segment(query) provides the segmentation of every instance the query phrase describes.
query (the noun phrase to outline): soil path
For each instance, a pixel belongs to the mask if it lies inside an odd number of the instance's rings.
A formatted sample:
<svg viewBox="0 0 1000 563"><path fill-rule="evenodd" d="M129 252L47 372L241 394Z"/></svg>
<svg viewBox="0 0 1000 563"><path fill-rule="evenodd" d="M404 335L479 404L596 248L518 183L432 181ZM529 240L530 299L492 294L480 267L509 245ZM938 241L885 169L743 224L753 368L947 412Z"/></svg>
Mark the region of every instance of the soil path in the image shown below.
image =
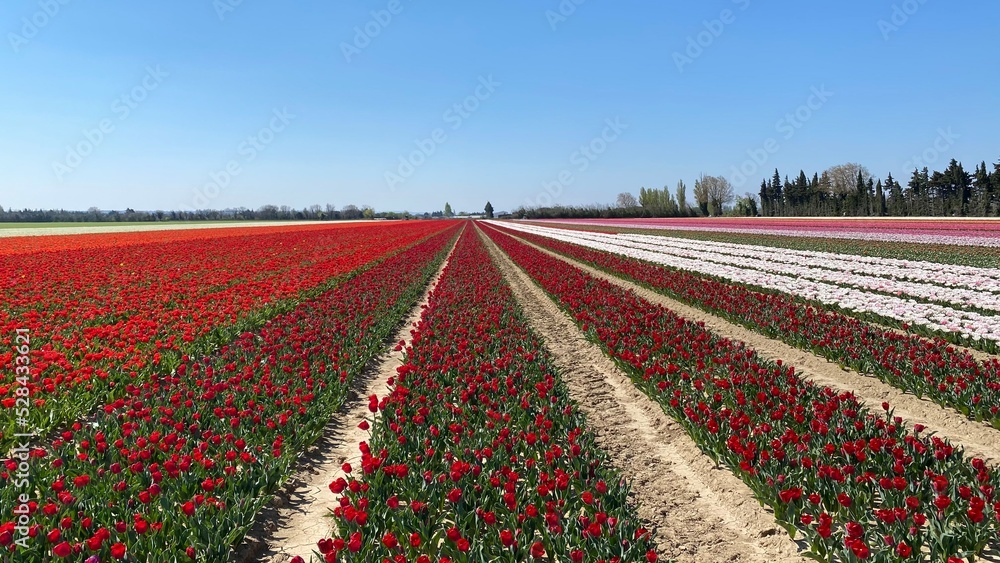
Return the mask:
<svg viewBox="0 0 1000 563"><path fill-rule="evenodd" d="M798 368L804 378L834 389L854 392L870 409L881 410L881 402L889 402L897 416L902 417L907 425L922 424L942 438L964 446L967 454L995 463L1000 462L1000 432L988 425L970 420L959 413L886 384L872 376L866 376L838 365L812 353L798 349L646 288L606 273L518 238L521 242L582 269L591 275L632 291L644 299L660 305L693 322L702 323L706 329L722 337L741 342L752 348L762 357L772 360L781 360Z"/></svg>
<svg viewBox="0 0 1000 563"><path fill-rule="evenodd" d="M330 483L345 475L341 467L347 462L358 468L360 461L359 443L369 438L369 432L358 427L361 421L372 416L368 409L368 397L374 394L381 398L389 393L388 379L395 376L397 368L403 365L403 351L394 349L401 340L408 343L433 290L436 286L451 257L451 252L431 280L423 296L397 333L392 347L356 381L352 395L341 410L328 423L323 435L305 456L285 490L276 496L274 505L262 514L260 522L248 536L235 560L244 562L255 561L275 563L288 563L296 554L308 561L310 554L317 550L317 541L331 537L334 523L330 515L339 502L340 495L335 495L329 488Z"/></svg>
<svg viewBox="0 0 1000 563"><path fill-rule="evenodd" d="M610 455L615 466L632 481L632 498L638 505L639 515L658 536L660 555L681 562L732 561L747 562L804 561L796 545L782 529L776 526L772 515L754 499L749 488L729 471L716 468L679 425L666 415L660 407L635 388L632 383L597 346L586 339L576 326L538 286L488 239L484 238L492 257L503 272L532 327L541 336L574 400L584 412L601 448Z"/></svg>

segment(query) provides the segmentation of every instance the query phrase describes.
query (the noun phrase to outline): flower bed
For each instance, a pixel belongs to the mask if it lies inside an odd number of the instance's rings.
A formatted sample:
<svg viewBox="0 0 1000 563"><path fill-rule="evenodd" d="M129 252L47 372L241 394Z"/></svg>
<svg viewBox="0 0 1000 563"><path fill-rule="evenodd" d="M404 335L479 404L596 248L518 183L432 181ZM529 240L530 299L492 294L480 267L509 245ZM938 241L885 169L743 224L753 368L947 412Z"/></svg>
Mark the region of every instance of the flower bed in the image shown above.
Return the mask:
<svg viewBox="0 0 1000 563"><path fill-rule="evenodd" d="M822 560L931 561L960 561L997 542L996 471L981 460L965 458L960 448L931 436L907 432L886 403L882 414L867 411L854 396L804 382L791 367L763 360L744 345L716 337L703 328L610 283L592 277L491 227L488 235L574 318L583 331L594 340L632 377L635 384L683 425L705 453L740 476L792 535L804 534L812 554Z"/></svg>
<svg viewBox="0 0 1000 563"><path fill-rule="evenodd" d="M648 533L641 528L627 499L628 488L596 445L537 337L527 327L514 302L513 295L472 228L466 230L423 315L388 397L370 397L370 410L379 412L369 441L361 444L361 464L346 468L350 477L330 484L335 493L343 493L335 518L338 536L320 542L319 549L327 561L477 562L482 561L656 561Z"/></svg>

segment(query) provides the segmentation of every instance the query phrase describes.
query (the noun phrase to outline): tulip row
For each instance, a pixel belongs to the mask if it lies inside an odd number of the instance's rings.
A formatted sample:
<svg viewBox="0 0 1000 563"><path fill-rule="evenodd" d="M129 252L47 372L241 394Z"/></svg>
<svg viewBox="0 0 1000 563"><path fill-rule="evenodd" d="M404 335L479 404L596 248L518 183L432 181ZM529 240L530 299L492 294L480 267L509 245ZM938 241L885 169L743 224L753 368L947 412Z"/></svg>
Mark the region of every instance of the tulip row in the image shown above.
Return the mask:
<svg viewBox="0 0 1000 563"><path fill-rule="evenodd" d="M587 248L527 233L516 233L526 240L640 284L791 345L811 352L863 373L874 375L887 384L932 400L972 418L1000 428L1000 359L981 361L939 339L929 339L884 329L843 314L804 303L782 294L771 294L626 257Z"/></svg>
<svg viewBox="0 0 1000 563"><path fill-rule="evenodd" d="M787 250L777 253L771 248L742 244L701 241L665 236L640 235L623 233L614 237L623 243L634 242L672 251L682 256L699 257L722 263L746 263L747 258L753 261L747 265L759 269L767 269L791 266L798 268L788 273L845 285L896 293L964 306L995 309L996 301L976 302L976 296L965 291L987 292L986 298L995 298L1000 289L1000 269L944 264L932 262L861 256L838 253ZM883 278L907 282L899 285L883 285L872 287L872 283ZM834 273L844 277L831 277Z"/></svg>
<svg viewBox="0 0 1000 563"><path fill-rule="evenodd" d="M457 235L455 226L385 260L329 290L264 323L258 331L242 333L207 358L184 357L172 372L157 372L126 385L122 396L107 402L84 422L73 423L51 442L30 450L28 478L17 483L18 458L0 463L0 505L6 509L0 520L0 545L18 562L38 562L64 558L75 561L222 561L242 537L278 485L286 479L299 453L318 437L330 415L342 406L352 380L381 350L445 256L447 243ZM26 485L30 491L27 538L15 525L21 520L7 521Z"/></svg>
<svg viewBox="0 0 1000 563"><path fill-rule="evenodd" d="M565 262L537 250L491 227L488 235L551 296L633 379L636 385L682 425L705 453L740 476L792 535L804 533L812 554L825 561L955 561L971 558L997 542L997 470L978 459L967 460L960 449L938 438L923 436L919 427L909 434L886 403L882 414L867 411L851 393L839 393L804 381L790 367L764 360L743 344L714 336L705 329L606 281L593 278Z"/></svg>
<svg viewBox="0 0 1000 563"><path fill-rule="evenodd" d="M865 224L849 221L827 221L821 220L791 221L784 224L777 222L726 220L672 220L582 220L574 223L608 227L628 227L685 231L707 231L718 233L828 238L883 242L895 242L995 248L1000 246L1000 233L995 222L975 221L966 221L943 224L939 222L869 222Z"/></svg>
<svg viewBox="0 0 1000 563"><path fill-rule="evenodd" d="M0 313L0 333L5 341L17 329L27 329L32 336L31 368L27 386L33 403L31 423L44 434L87 413L94 405L122 395L125 385L156 372L168 372L180 364L180 356L207 354L242 332L259 328L266 320L293 307L298 299L317 294L343 275L441 230L443 225L413 222L388 225L317 228L260 228L233 236L227 228L202 231L199 237L161 243L149 242L150 233L136 233L143 244L129 244L129 239L116 236L108 247L26 253L0 261L0 291L5 301ZM16 391L11 346L0 350L0 412L13 412ZM12 415L0 421L0 453L9 450L14 431ZM162 232L163 238L178 237L177 232Z"/></svg>
<svg viewBox="0 0 1000 563"><path fill-rule="evenodd" d="M510 228L648 261L770 291L776 291L860 316L902 324L989 351L996 351L1000 336L1000 317L981 310L999 307L996 295L966 290L955 290L876 277L837 273L821 268L783 264L776 261L764 263L750 257L731 257L706 249L701 252L686 251L667 245L624 240L615 235L587 233L517 224L512 224ZM959 309L925 299L958 300L971 310ZM924 302L917 302L901 294L905 289L919 293Z"/></svg>
<svg viewBox="0 0 1000 563"><path fill-rule="evenodd" d="M618 248L622 253L640 255L637 251L651 251L652 261L688 269L701 267L701 273L727 278L739 277L747 283L788 292L800 297L828 302L848 310L855 309L899 321L912 323L978 340L984 337L993 342L1000 339L1000 320L995 316L1000 307L1000 270L946 265L927 262L902 261L898 264L889 264L890 260L824 253L787 251L778 253L759 247L713 243L690 242L685 239L627 234L605 235L590 233L572 233L570 237L607 249ZM539 234L559 231L531 229ZM864 290L844 292L844 287ZM966 323L972 334L965 333Z"/></svg>
<svg viewBox="0 0 1000 563"><path fill-rule="evenodd" d="M655 236L668 236L690 240L701 240L752 245L772 248L830 253L841 253L893 259L900 259L989 268L1000 268L1000 248L916 243L912 241L877 241L767 234L756 231L733 233L720 232L709 230L677 230L667 226L660 228L651 228L632 221L622 221L594 227L578 221L546 221L534 223L563 228L595 232L643 234Z"/></svg>
<svg viewBox="0 0 1000 563"><path fill-rule="evenodd" d="M331 483L331 489L342 497L334 514L338 535L319 542L319 552L326 561L460 562L485 561L656 561L649 533L641 527L627 501L628 487L595 444L578 409L573 405L538 337L529 330L509 289L478 236L469 228L460 240L415 332L387 397L370 397L369 410L382 412L371 428L371 440L360 444L360 465L343 467L349 476Z"/></svg>
<svg viewBox="0 0 1000 563"><path fill-rule="evenodd" d="M599 233L616 235L622 239L663 243L735 254L753 252L752 257L773 260L784 260L791 263L800 263L799 258L818 259L829 269L861 273L903 280L917 281L952 287L957 287L1000 292L1000 268L959 264L916 258L910 255L919 252L919 245L910 245L914 253L900 252L903 258L851 252L854 247L843 248L843 241L837 239L837 250L829 250L829 240L808 239L813 245L802 247L791 245L778 254L774 252L775 246L753 239L749 242L724 236L716 237L714 233L704 233L705 238L697 238L688 234L683 237L672 231L660 232L637 229L588 230L570 225L548 223L544 226L564 228L584 233ZM802 242L801 239L789 238L787 242Z"/></svg>

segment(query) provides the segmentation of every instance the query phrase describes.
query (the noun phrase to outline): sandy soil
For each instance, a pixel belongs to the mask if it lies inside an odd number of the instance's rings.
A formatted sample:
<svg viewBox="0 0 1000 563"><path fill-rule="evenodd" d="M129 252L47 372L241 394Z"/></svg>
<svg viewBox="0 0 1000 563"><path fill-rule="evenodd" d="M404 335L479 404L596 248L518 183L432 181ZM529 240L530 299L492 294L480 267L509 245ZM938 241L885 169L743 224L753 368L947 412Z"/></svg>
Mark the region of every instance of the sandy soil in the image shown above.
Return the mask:
<svg viewBox="0 0 1000 563"><path fill-rule="evenodd" d="M773 360L780 359L800 370L803 377L834 389L852 391L873 410L881 410L882 401L888 401L898 415L910 426L916 423L922 424L942 438L964 446L967 453L994 463L1000 462L1000 432L988 425L969 420L958 412L944 408L926 399L920 399L884 383L874 377L863 375L855 371L842 368L836 364L809 352L798 349L696 308L687 305L646 288L639 286L536 246L531 246L574 265L592 275L630 290L647 300L660 305L691 321L704 323L705 328L716 334L734 341L741 341L765 358Z"/></svg>
<svg viewBox="0 0 1000 563"><path fill-rule="evenodd" d="M573 398L586 414L589 427L597 436L599 445L610 455L614 464L633 484L632 494L640 516L657 535L661 555L682 562L731 561L749 562L804 561L786 532L776 525L770 512L761 507L745 484L727 470L715 468L679 425L666 415L660 407L636 389L632 383L596 345L586 340L571 319L492 243L486 239L491 254L506 276L532 327L541 336Z"/></svg>
<svg viewBox="0 0 1000 563"><path fill-rule="evenodd" d="M111 233L175 230L258 227L267 227L301 225L336 224L343 224L343 221L328 222L320 221L240 221L221 223L155 223L135 225L116 225L112 223L101 225L65 227L48 227L32 228L8 227L0 226L0 238L9 237ZM359 220L353 222L372 222L367 220Z"/></svg>
<svg viewBox="0 0 1000 563"><path fill-rule="evenodd" d="M356 467L360 466L359 443L369 438L369 432L357 428L361 421L372 416L367 407L369 395L375 394L381 397L389 393L387 381L403 363L403 352L393 350L394 343L355 385L352 395L342 410L329 421L323 435L305 456L298 469L283 492L276 496L274 505L257 519L259 524L251 531L235 559L242 562L255 561L277 563L286 563L298 554L308 561L310 554L316 550L318 540L331 537L334 523L330 516L340 497L329 490L329 483L345 475L341 468L346 461ZM402 340L408 342L433 289L437 284L450 258L449 254L431 281L421 300L411 311L409 316L395 336L394 344Z"/></svg>

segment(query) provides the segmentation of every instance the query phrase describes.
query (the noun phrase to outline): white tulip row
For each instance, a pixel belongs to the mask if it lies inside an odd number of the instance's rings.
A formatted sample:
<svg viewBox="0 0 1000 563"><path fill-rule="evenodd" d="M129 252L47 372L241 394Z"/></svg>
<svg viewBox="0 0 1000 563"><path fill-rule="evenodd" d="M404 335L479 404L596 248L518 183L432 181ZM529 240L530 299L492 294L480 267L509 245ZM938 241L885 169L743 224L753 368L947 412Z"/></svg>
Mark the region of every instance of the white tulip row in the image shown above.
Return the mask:
<svg viewBox="0 0 1000 563"><path fill-rule="evenodd" d="M890 293L899 296L906 296L953 305L958 307L1000 312L1000 294L963 287L947 287L931 283L913 282L882 277L877 266L852 263L851 256L833 254L807 256L768 248L663 237L623 234L609 235L598 233L582 232L578 235L584 239L598 241L613 240L620 245L688 258L706 260L717 263L750 268L807 279L855 287L860 289ZM988 288L1000 289L1000 280L979 276L979 282ZM924 277L930 277L934 273L932 269L923 272ZM916 266L912 271L920 272Z"/></svg>
<svg viewBox="0 0 1000 563"><path fill-rule="evenodd" d="M720 255L709 256L707 252L699 252L693 257L665 250L664 246L644 245L620 239L615 235L565 230L508 222L501 225L515 230L532 233L594 249L611 252L701 274L714 276L734 282L775 290L799 297L861 313L869 313L938 331L956 333L974 340L984 339L1000 343L1000 317L960 310L942 304L917 302L908 298L871 292L860 289L773 271L747 268L747 258L737 264L725 262ZM770 252L783 252L776 248Z"/></svg>
<svg viewBox="0 0 1000 563"><path fill-rule="evenodd" d="M822 231L803 229L789 229L710 226L630 222L627 226L631 228L658 229L680 231L705 231L725 233L773 235L791 237L849 239L875 241L966 246L1000 247L1000 237L995 237L976 235L942 235L877 231ZM589 220L578 224L594 226L605 226L615 228L625 226L621 222Z"/></svg>
<svg viewBox="0 0 1000 563"><path fill-rule="evenodd" d="M662 236L619 234L622 239L701 250L708 249L717 252L739 256L760 257L793 264L808 263L835 270L931 284L948 287L961 287L978 291L1000 292L1000 268L986 268L921 261L803 250L786 249L776 252L774 248L762 246L687 239Z"/></svg>

